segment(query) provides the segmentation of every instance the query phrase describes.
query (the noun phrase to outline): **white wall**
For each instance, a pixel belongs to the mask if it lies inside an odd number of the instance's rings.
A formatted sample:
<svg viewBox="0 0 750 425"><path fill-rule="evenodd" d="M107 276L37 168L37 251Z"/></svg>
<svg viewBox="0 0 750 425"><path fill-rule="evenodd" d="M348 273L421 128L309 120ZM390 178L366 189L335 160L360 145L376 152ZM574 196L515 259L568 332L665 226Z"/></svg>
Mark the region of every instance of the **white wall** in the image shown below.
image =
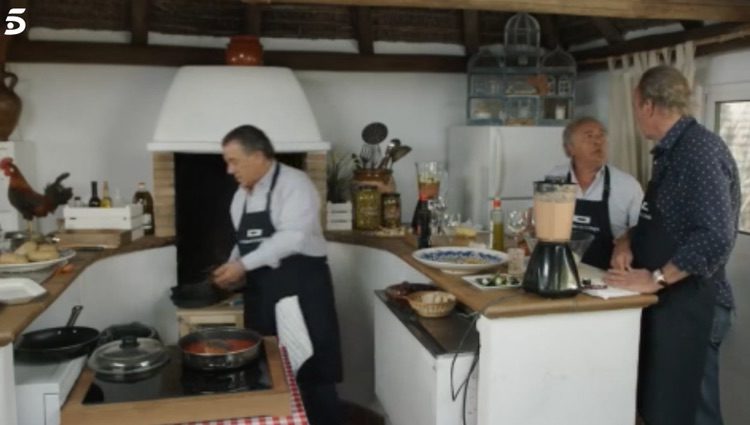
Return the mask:
<svg viewBox="0 0 750 425"><path fill-rule="evenodd" d="M33 141L36 158L36 174L27 176L37 191L63 171L71 171L71 178L67 181L85 201L90 196L90 180L109 180L111 189L119 188L125 200L131 197L137 182L143 179L151 184L150 156L145 145L151 140L162 101L175 72L174 68L134 66L27 64L10 64L9 69L20 77L17 91L23 102L21 120L11 139ZM465 75L458 74L298 72L298 76L312 106L324 139L331 142L337 151L357 154L362 147L361 130L368 122L381 121L389 127L389 138L398 138L415 149L393 168L404 205L404 217L408 217L415 204L416 192L414 160L444 160L446 155L446 127L464 122ZM47 219L44 230L51 230L52 221Z"/></svg>
<svg viewBox="0 0 750 425"><path fill-rule="evenodd" d="M462 74L413 73L369 73L297 72L298 76L312 106L323 137L332 143L334 150L344 153L359 153L363 144L361 133L364 126L371 122L378 121L384 123L389 129L388 140L399 137L403 144L411 146L413 151L393 167L398 190L401 194L403 219L410 220L416 203L417 191L414 161L445 160L447 153L447 130L448 126L465 123L466 77ZM386 141L381 148L385 149Z"/></svg>
<svg viewBox="0 0 750 425"><path fill-rule="evenodd" d="M38 192L64 170L72 174L65 183L73 187L75 194L80 195L84 201L90 197L90 181L99 180L101 196L101 180L108 180L113 197L116 188L120 189L123 199L128 200L134 192L138 181L148 181L151 188L151 156L146 150L146 144L152 137L158 112L174 73L173 68L90 65L11 64L8 68L20 77L16 89L24 104L19 123L10 140L31 141L35 152L36 174L25 176ZM44 230L51 230L54 221L45 219Z"/></svg>

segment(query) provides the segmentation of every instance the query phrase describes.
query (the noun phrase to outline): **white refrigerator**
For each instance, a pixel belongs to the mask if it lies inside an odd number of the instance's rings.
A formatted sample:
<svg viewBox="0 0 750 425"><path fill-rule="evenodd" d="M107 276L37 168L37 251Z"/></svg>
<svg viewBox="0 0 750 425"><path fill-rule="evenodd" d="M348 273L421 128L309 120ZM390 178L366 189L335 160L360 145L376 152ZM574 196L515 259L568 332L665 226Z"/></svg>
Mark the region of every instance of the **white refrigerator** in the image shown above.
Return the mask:
<svg viewBox="0 0 750 425"><path fill-rule="evenodd" d="M475 224L480 224L485 229L487 228L491 197L500 196L503 210L526 208L532 206L533 187L532 183L543 178L553 168L568 161L562 146L563 127L481 126L455 126L448 129L448 137L447 186L445 192L448 211L452 213L461 213L463 221L470 219Z"/></svg>

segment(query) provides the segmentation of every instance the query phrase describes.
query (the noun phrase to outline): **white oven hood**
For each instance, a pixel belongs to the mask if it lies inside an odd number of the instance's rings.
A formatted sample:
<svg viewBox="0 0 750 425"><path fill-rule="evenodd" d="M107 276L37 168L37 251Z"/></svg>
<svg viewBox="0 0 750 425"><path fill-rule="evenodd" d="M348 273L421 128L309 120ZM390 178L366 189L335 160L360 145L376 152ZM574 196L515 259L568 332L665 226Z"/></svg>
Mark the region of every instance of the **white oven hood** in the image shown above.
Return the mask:
<svg viewBox="0 0 750 425"><path fill-rule="evenodd" d="M277 153L295 152L326 151L330 149L330 144L322 140L317 124L306 97L294 74L287 68L255 66L187 66L179 69L168 91L157 122L153 143L148 143L148 151L156 152L221 153L221 138L233 128L245 124L251 124L263 130L271 140Z"/></svg>

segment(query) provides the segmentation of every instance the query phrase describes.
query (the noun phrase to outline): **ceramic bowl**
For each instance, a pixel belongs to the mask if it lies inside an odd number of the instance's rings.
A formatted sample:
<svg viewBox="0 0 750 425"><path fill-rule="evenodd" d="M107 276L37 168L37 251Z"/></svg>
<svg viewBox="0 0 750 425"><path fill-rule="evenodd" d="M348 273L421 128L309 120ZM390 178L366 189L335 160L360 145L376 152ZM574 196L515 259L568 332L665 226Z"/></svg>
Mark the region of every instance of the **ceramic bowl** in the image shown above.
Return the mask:
<svg viewBox="0 0 750 425"><path fill-rule="evenodd" d="M463 275L464 274L473 274L483 270L494 268L502 264L507 261L507 255L503 252L480 248L464 247L437 247L418 250L413 253L413 258L425 265L438 269L446 273Z"/></svg>

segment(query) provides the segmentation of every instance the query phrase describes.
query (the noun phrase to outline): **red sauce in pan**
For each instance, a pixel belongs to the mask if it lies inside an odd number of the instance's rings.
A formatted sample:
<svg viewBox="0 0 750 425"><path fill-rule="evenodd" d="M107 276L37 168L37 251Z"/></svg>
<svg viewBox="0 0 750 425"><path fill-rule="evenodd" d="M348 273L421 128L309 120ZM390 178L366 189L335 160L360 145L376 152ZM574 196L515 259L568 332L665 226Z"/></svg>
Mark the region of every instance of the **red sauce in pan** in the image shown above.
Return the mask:
<svg viewBox="0 0 750 425"><path fill-rule="evenodd" d="M187 345L182 349L186 352L193 354L225 354L233 352L243 351L253 347L256 343L255 341L229 338L227 339L213 339L193 342Z"/></svg>

